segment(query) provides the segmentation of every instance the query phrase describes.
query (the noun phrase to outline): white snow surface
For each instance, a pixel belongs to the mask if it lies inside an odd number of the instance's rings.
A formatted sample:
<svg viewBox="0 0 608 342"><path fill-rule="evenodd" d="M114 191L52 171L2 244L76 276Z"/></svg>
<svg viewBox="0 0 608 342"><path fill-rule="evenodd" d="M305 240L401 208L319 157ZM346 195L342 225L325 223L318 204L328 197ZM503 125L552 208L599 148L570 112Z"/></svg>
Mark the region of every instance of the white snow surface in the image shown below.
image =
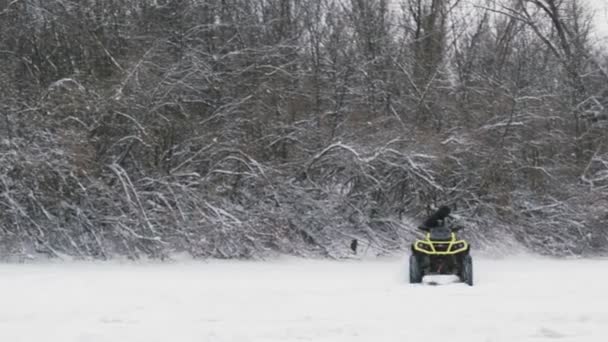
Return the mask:
<svg viewBox="0 0 608 342"><path fill-rule="evenodd" d="M475 258L475 287L453 282L437 286L407 284L406 258L392 259L330 261L291 259L268 261L184 261L168 263L108 263L78 262L39 264L0 264L0 342L67 342L240 341L325 341L329 342L420 341L512 342L541 341L603 342L608 340L608 260L557 260L532 257L512 257L503 259Z"/></svg>

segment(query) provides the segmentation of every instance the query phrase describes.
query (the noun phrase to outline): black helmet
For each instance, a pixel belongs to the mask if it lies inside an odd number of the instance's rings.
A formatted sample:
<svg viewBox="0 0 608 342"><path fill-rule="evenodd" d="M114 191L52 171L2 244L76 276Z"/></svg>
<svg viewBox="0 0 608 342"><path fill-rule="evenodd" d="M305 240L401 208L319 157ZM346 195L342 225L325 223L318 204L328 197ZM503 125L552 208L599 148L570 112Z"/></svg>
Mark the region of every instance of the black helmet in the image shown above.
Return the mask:
<svg viewBox="0 0 608 342"><path fill-rule="evenodd" d="M449 216L451 212L451 209L447 206L443 205L445 206L440 206L436 213L437 213L437 217L440 219L443 219Z"/></svg>

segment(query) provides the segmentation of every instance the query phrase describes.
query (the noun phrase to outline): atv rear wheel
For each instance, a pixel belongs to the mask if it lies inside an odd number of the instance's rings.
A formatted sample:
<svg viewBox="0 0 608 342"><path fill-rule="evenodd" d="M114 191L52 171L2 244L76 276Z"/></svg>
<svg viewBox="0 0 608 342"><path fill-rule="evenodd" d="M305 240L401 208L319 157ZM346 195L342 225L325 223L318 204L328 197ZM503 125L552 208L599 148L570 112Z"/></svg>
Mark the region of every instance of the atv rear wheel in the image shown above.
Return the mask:
<svg viewBox="0 0 608 342"><path fill-rule="evenodd" d="M462 281L470 286L473 286L473 266L472 257L468 254L463 257L462 262L461 275L461 279Z"/></svg>
<svg viewBox="0 0 608 342"><path fill-rule="evenodd" d="M414 284L415 283L421 283L422 281L423 275L423 271L420 265L416 256L416 255L412 254L409 259L409 279L410 283Z"/></svg>

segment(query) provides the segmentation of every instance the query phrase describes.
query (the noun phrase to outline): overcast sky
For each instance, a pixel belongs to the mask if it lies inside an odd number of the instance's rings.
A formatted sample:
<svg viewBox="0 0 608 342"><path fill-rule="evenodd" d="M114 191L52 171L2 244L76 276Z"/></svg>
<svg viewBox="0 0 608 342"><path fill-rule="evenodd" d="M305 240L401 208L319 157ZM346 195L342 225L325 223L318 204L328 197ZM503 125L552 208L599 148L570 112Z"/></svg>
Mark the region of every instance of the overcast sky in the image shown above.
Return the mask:
<svg viewBox="0 0 608 342"><path fill-rule="evenodd" d="M595 12L594 14L595 18L595 22L599 37L604 40L608 41L608 0L586 0L587 2Z"/></svg>
<svg viewBox="0 0 608 342"><path fill-rule="evenodd" d="M587 4L589 9L593 12L595 23L597 38L602 40L608 43L608 0L581 0L582 2ZM397 10L400 8L400 4L403 0L390 0L394 9ZM468 3L473 4L479 3L480 0L467 0Z"/></svg>

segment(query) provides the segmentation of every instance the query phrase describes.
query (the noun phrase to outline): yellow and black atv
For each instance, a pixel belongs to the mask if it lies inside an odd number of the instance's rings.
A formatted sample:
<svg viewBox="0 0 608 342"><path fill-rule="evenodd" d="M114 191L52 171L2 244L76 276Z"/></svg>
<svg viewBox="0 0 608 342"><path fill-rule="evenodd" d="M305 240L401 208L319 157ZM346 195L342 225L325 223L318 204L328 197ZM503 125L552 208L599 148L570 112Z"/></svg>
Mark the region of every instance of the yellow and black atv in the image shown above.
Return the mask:
<svg viewBox="0 0 608 342"><path fill-rule="evenodd" d="M461 281L473 287L473 267L472 258L470 254L470 246L467 241L457 238L456 233L463 227L452 227L450 228L441 226L432 228L420 227L418 228L425 231L425 238L417 240L411 246L412 253L409 260L409 275L410 283L421 283L424 276L429 275L455 275L459 277Z"/></svg>

